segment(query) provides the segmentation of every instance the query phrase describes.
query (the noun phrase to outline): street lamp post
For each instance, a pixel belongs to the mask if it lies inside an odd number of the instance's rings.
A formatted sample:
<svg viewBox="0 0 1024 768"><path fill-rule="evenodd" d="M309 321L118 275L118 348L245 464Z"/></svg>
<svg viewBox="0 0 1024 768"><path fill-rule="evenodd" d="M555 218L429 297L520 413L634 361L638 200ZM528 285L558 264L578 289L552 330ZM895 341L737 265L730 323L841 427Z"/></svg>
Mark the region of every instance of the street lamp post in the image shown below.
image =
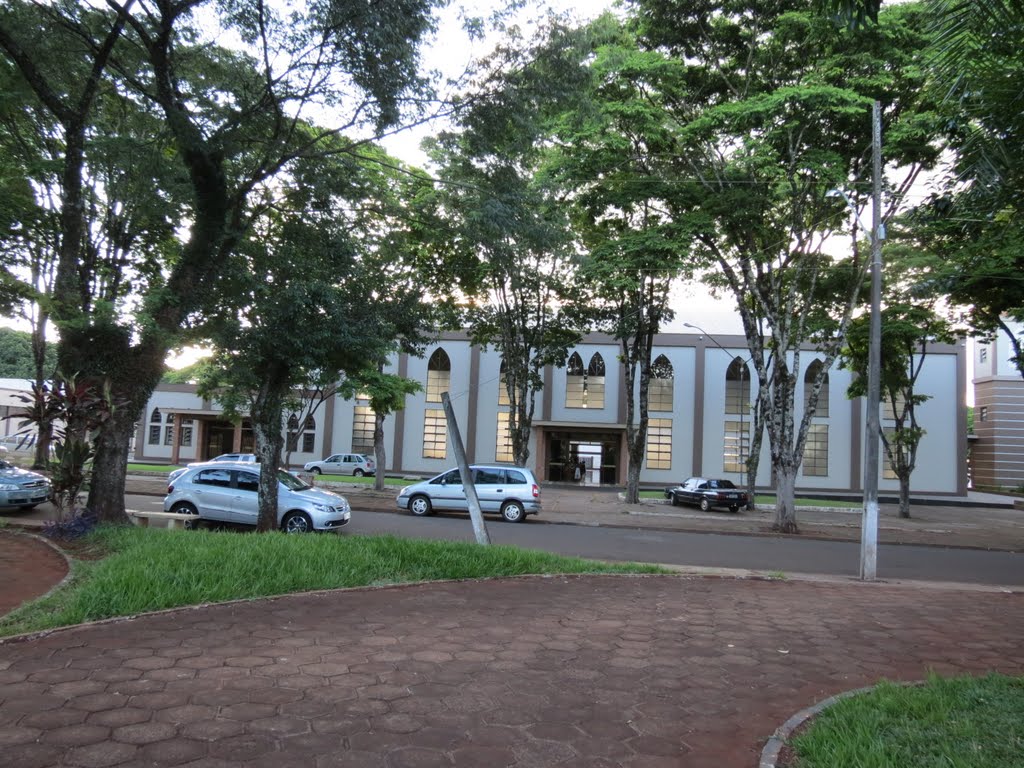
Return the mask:
<svg viewBox="0 0 1024 768"><path fill-rule="evenodd" d="M872 257L871 294L868 369L868 380L865 457L864 464L864 503L860 560L860 579L875 580L877 565L877 540L879 509L878 492L880 430L881 368L881 298L882 242L885 238L885 229L882 220L881 201L881 105L876 101L873 106L872 119L873 141L873 199L872 224L869 237ZM863 228L867 230L852 202L842 190L834 189L825 193L829 197L842 197Z"/></svg>

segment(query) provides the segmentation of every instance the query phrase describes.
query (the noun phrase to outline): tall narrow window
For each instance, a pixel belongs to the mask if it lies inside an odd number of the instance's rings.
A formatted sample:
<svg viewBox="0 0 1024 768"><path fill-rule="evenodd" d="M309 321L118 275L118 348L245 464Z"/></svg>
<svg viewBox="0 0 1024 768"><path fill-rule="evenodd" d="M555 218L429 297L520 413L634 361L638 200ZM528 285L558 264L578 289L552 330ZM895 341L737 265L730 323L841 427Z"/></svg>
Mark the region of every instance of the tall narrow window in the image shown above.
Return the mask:
<svg viewBox="0 0 1024 768"><path fill-rule="evenodd" d="M427 409L424 414L423 445L423 457L445 459L447 452L447 426L443 409Z"/></svg>
<svg viewBox="0 0 1024 768"><path fill-rule="evenodd" d="M449 356L443 349L439 348L430 357L428 363L426 395L427 402L441 402L441 394L450 389L450 377L451 365Z"/></svg>
<svg viewBox="0 0 1024 768"><path fill-rule="evenodd" d="M749 414L750 394L750 374L746 364L742 359L737 357L732 362L726 372L725 409L725 414L744 415Z"/></svg>
<svg viewBox="0 0 1024 768"><path fill-rule="evenodd" d="M591 359L588 368L585 386L585 407L592 408L604 408L605 384L605 366L602 356L596 352Z"/></svg>
<svg viewBox="0 0 1024 768"><path fill-rule="evenodd" d="M881 418L886 420L895 421L898 415L903 416L905 409L906 401L902 394L898 394L895 399L895 403L887 392L882 392L882 414Z"/></svg>
<svg viewBox="0 0 1024 768"><path fill-rule="evenodd" d="M566 371L566 408L585 408L584 393L586 374L580 354L573 352L568 361Z"/></svg>
<svg viewBox="0 0 1024 768"><path fill-rule="evenodd" d="M746 462L749 455L749 447L750 423L746 421L726 420L724 427L723 468L725 472L742 473L746 471Z"/></svg>
<svg viewBox="0 0 1024 768"><path fill-rule="evenodd" d="M804 378L804 409L808 408L811 393L814 383L823 367L821 360L815 360L808 365ZM815 410L813 416L826 419L829 415L829 376L826 371L823 378Z"/></svg>
<svg viewBox="0 0 1024 768"><path fill-rule="evenodd" d="M649 419L646 450L647 468L652 469L671 469L672 425L672 419Z"/></svg>
<svg viewBox="0 0 1024 768"><path fill-rule="evenodd" d="M298 419L296 414L292 413L288 419L287 426L286 451L293 452L298 451Z"/></svg>
<svg viewBox="0 0 1024 768"><path fill-rule="evenodd" d="M303 424L302 441L302 452L307 453L312 453L315 447L316 427L315 421L312 416L308 416Z"/></svg>
<svg viewBox="0 0 1024 768"><path fill-rule="evenodd" d="M174 429L174 413L169 413L166 418L166 422L164 440L164 445L173 445Z"/></svg>
<svg viewBox="0 0 1024 768"><path fill-rule="evenodd" d="M147 442L152 445L160 445L162 421L162 414L158 408L152 411L150 422Z"/></svg>
<svg viewBox="0 0 1024 768"><path fill-rule="evenodd" d="M507 412L498 412L497 417L496 442L496 449L495 460L501 462L513 462L514 460L510 428L510 414Z"/></svg>
<svg viewBox="0 0 1024 768"><path fill-rule="evenodd" d="M880 455L882 466L882 478L888 480L896 480L898 477L895 468L889 458L888 452L883 449L885 448L880 448ZM885 428L882 430L890 444L894 443L896 436L896 431L892 428Z"/></svg>
<svg viewBox="0 0 1024 768"><path fill-rule="evenodd" d="M651 365L651 377L649 385L649 410L659 412L671 412L673 408L674 371L670 362L664 355L660 355Z"/></svg>
<svg viewBox="0 0 1024 768"><path fill-rule="evenodd" d="M803 457L802 472L804 476L828 476L828 426L824 424L812 424L809 429Z"/></svg>
<svg viewBox="0 0 1024 768"><path fill-rule="evenodd" d="M510 405L510 400L507 387L507 365L505 360L503 359L500 366L499 379L499 384L498 405Z"/></svg>
<svg viewBox="0 0 1024 768"><path fill-rule="evenodd" d="M192 446L193 434L193 418L182 418L180 423L179 432L179 446L189 447Z"/></svg>
<svg viewBox="0 0 1024 768"><path fill-rule="evenodd" d="M375 413L368 405L356 405L354 411L351 450L359 453L372 452L374 448Z"/></svg>

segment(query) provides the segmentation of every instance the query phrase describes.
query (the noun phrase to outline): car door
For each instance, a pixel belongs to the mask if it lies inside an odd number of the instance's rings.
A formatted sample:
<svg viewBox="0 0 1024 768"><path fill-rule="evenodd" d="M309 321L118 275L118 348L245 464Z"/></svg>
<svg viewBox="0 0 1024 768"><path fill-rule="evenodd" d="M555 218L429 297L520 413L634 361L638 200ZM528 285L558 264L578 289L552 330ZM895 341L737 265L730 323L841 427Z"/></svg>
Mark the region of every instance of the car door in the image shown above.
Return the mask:
<svg viewBox="0 0 1024 768"><path fill-rule="evenodd" d="M500 510L501 504L505 497L506 476L505 471L499 468L473 468L474 483L480 505L482 511L496 513Z"/></svg>
<svg viewBox="0 0 1024 768"><path fill-rule="evenodd" d="M258 505L259 477L258 473L238 469L235 473L235 480L234 493L232 497L232 522L256 526L258 519Z"/></svg>
<svg viewBox="0 0 1024 768"><path fill-rule="evenodd" d="M192 486L192 494L199 514L202 518L207 519L230 522L232 518L232 497L234 492L231 486L231 470L216 468L209 468L198 471L191 482Z"/></svg>
<svg viewBox="0 0 1024 768"><path fill-rule="evenodd" d="M433 479L430 483L430 495L432 506L437 509L460 511L468 511L468 504L458 468L453 469Z"/></svg>
<svg viewBox="0 0 1024 768"><path fill-rule="evenodd" d="M702 482L702 478L690 478L685 481L681 487L678 495L681 502L689 504L698 504L699 500L698 485Z"/></svg>
<svg viewBox="0 0 1024 768"><path fill-rule="evenodd" d="M343 456L339 454L331 455L321 463L321 471L325 474L342 474L342 462Z"/></svg>

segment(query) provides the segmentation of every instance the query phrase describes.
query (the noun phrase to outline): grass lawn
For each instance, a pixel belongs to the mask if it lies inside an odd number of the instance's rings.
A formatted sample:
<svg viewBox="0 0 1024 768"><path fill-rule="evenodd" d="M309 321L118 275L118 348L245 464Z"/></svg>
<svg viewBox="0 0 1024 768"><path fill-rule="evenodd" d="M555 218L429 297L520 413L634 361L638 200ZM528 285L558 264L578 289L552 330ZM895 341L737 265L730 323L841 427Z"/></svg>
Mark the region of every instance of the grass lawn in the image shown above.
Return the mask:
<svg viewBox="0 0 1024 768"><path fill-rule="evenodd" d="M1024 679L992 674L981 678L962 677L945 679L933 675L924 686L905 686L883 683L868 693L841 700L818 715L807 729L790 740L796 757L786 768L934 768L938 766L953 768L1006 768L1024 765Z"/></svg>
<svg viewBox="0 0 1024 768"><path fill-rule="evenodd" d="M116 526L98 529L81 542L82 557L74 559L71 584L47 598L33 602L0 619L0 636L36 631L88 621L189 605L313 590L422 581L506 576L527 574L612 573L668 573L664 568L633 564L608 564L504 546L482 547L472 543L412 540L386 536L261 534L199 530L185 531Z"/></svg>

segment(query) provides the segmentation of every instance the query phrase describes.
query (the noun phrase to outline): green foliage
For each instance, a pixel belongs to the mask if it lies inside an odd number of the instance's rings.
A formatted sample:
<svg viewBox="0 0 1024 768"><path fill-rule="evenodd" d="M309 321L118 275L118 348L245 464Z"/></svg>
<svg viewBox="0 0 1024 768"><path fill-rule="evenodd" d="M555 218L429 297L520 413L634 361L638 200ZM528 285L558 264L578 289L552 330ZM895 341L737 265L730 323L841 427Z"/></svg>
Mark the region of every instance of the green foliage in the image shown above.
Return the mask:
<svg viewBox="0 0 1024 768"><path fill-rule="evenodd" d="M81 622L203 603L268 596L314 590L436 580L497 577L536 573L664 573L658 566L599 563L509 547L482 547L469 543L411 540L388 536L288 535L277 533L260 536L208 531L174 531L128 527L100 528L86 543L110 554L97 564L75 564L72 586L0 619L0 634L34 631Z"/></svg>
<svg viewBox="0 0 1024 768"><path fill-rule="evenodd" d="M89 465L94 456L94 443L101 426L113 417L116 408L124 406L111 395L109 382L99 382L74 376L66 376L58 372L52 382L33 383L31 395L19 396L27 405L20 415L19 430L46 424L54 424L53 440L54 460L50 462L51 500L57 508L61 523L79 515L78 495L88 482L91 470Z"/></svg>
<svg viewBox="0 0 1024 768"><path fill-rule="evenodd" d="M934 278L953 303L965 308L974 327L982 333L1005 332L1015 349L1014 362L1024 376L1024 355L1015 329L1004 323L1004 319L1024 320L1024 282L1018 278L1024 251L1024 230L1020 213L1024 206L1024 115L1018 106L1024 93L1024 64L1019 53L1024 45L1024 5L1017 0L929 0L926 5L933 15L937 33L934 55L936 76L935 91L958 109L949 122L957 162L943 189L922 207L917 221L922 239L931 249L944 255L943 267Z"/></svg>
<svg viewBox="0 0 1024 768"><path fill-rule="evenodd" d="M176 369L170 369L166 371L160 381L166 384L185 384L196 383L203 378L206 370L210 367L211 363L208 359L204 358L184 367Z"/></svg>
<svg viewBox="0 0 1024 768"><path fill-rule="evenodd" d="M11 378L34 379L36 375L35 365L32 352L31 337L29 333L6 328L0 328L0 378ZM53 345L47 342L45 371L53 371L56 363L56 351Z"/></svg>

